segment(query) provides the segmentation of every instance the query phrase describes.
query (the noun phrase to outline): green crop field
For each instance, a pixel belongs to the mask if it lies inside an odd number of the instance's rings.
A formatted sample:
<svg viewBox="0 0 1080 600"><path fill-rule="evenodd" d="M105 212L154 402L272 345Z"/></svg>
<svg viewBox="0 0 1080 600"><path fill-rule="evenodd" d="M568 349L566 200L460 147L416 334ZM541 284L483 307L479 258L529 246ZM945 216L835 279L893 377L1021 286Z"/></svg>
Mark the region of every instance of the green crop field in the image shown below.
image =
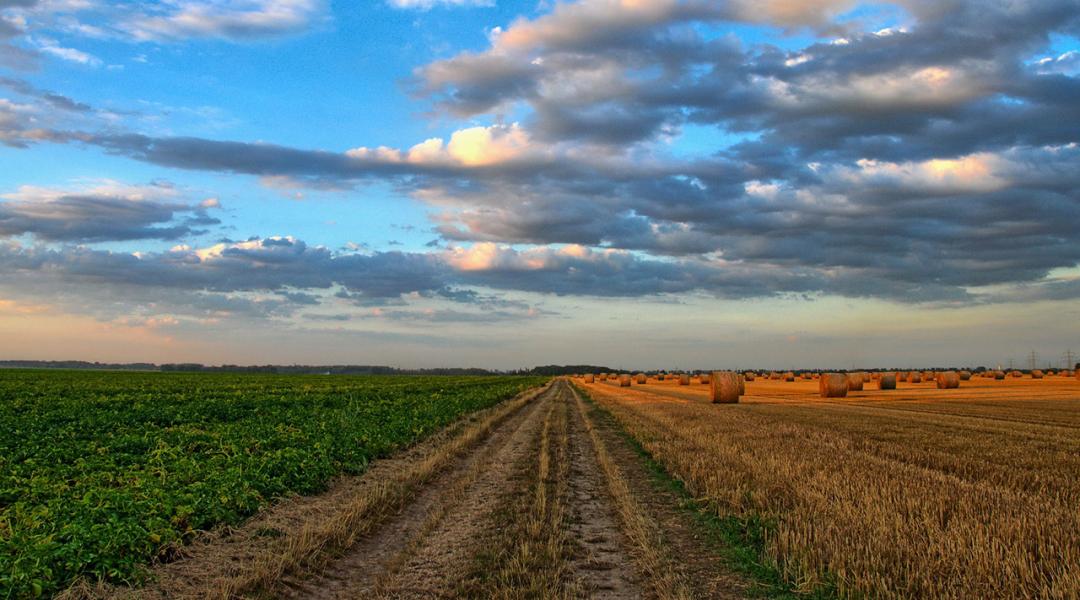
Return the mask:
<svg viewBox="0 0 1080 600"><path fill-rule="evenodd" d="M150 373L0 370L0 599L54 594L79 576L137 583L149 564L201 530L223 523L236 523L277 498L290 493L308 494L320 491L335 474L362 472L371 460L414 442L462 415L492 405L546 379L534 377L291 376L239 374Z"/></svg>

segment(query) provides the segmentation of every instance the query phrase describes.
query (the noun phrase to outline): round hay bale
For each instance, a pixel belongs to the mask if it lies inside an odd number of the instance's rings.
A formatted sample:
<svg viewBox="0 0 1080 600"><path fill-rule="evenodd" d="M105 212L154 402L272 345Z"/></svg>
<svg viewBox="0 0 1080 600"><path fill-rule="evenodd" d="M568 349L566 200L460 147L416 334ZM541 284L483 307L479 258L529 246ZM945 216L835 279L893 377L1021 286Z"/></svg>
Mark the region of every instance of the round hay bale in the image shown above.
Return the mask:
<svg viewBox="0 0 1080 600"><path fill-rule="evenodd" d="M996 380L1004 380L1005 378L1005 372L1000 370L998 370L993 372L993 378Z"/></svg>
<svg viewBox="0 0 1080 600"><path fill-rule="evenodd" d="M690 378L689 374L684 374L679 375L678 385L682 386L686 386L690 384Z"/></svg>
<svg viewBox="0 0 1080 600"><path fill-rule="evenodd" d="M961 371L960 370L959 375L961 381L968 381L972 378L972 373L969 371Z"/></svg>
<svg viewBox="0 0 1080 600"><path fill-rule="evenodd" d="M642 384L646 384L647 382L647 378L646 374L642 373L640 373L636 375L636 381L639 385Z"/></svg>
<svg viewBox="0 0 1080 600"><path fill-rule="evenodd" d="M1015 370L1011 372L1011 376L1014 378L1022 378L1023 374L1020 370Z"/></svg>
<svg viewBox="0 0 1080 600"><path fill-rule="evenodd" d="M619 377L619 383L620 387L631 387L631 376L628 374L621 374Z"/></svg>
<svg viewBox="0 0 1080 600"><path fill-rule="evenodd" d="M754 381L757 375L753 372L748 372L743 375L745 381Z"/></svg>
<svg viewBox="0 0 1080 600"><path fill-rule="evenodd" d="M594 383L595 378L594 374L586 374L584 377L584 382L587 383Z"/></svg>
<svg viewBox="0 0 1080 600"><path fill-rule="evenodd" d="M665 381L665 374L661 373L656 375L656 377L658 381Z"/></svg>
<svg viewBox="0 0 1080 600"><path fill-rule="evenodd" d="M598 379L599 377L599 381L606 381L608 376L607 377L607 373L600 373Z"/></svg>
<svg viewBox="0 0 1080 600"><path fill-rule="evenodd" d="M879 389L884 390L895 390L897 385L897 377L895 373L884 373L879 375Z"/></svg>
<svg viewBox="0 0 1080 600"><path fill-rule="evenodd" d="M1031 372L1031 375L1032 379L1043 379L1044 375L1042 371L1036 369Z"/></svg>
<svg viewBox="0 0 1080 600"><path fill-rule="evenodd" d="M934 381L936 377L936 373L933 371L924 371L922 374L922 380L926 382Z"/></svg>
<svg viewBox="0 0 1080 600"><path fill-rule="evenodd" d="M848 390L848 376L841 373L829 373L820 375L819 382L819 392L821 397L826 398L839 398L846 397Z"/></svg>
<svg viewBox="0 0 1080 600"><path fill-rule="evenodd" d="M878 372L873 372L870 376L872 381L873 380L880 380L882 376L882 373Z"/></svg>
<svg viewBox="0 0 1080 600"><path fill-rule="evenodd" d="M922 383L922 373L913 371L908 373L907 377L908 383Z"/></svg>
<svg viewBox="0 0 1080 600"><path fill-rule="evenodd" d="M700 383L706 385L710 384L711 379L709 374L702 373L699 377Z"/></svg>
<svg viewBox="0 0 1080 600"><path fill-rule="evenodd" d="M865 383L864 373L860 372L848 373L848 391L862 391Z"/></svg>
<svg viewBox="0 0 1080 600"><path fill-rule="evenodd" d="M952 389L960 387L960 381L959 374L954 371L948 371L946 372L941 372L937 373L935 380L938 389Z"/></svg>
<svg viewBox="0 0 1080 600"><path fill-rule="evenodd" d="M783 374L783 380L786 382L794 382L795 380L795 376L793 372L788 372Z"/></svg>
<svg viewBox="0 0 1080 600"><path fill-rule="evenodd" d="M710 377L710 398L713 403L738 403L741 392L740 385L741 377L736 373L729 371L714 371Z"/></svg>

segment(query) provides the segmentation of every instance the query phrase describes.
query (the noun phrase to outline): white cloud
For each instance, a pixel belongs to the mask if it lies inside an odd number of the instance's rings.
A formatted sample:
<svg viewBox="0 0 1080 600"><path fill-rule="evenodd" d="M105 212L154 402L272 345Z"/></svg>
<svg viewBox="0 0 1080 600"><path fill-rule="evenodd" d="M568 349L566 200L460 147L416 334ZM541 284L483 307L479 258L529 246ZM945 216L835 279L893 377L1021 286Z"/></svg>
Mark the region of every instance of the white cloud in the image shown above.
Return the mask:
<svg viewBox="0 0 1080 600"><path fill-rule="evenodd" d="M171 10L164 12L148 12L136 15L119 26L136 39L147 41L179 40L193 38L216 38L240 40L288 34L306 29L325 11L324 0L243 0L228 2L221 0L208 0L194 1L170 2Z"/></svg>
<svg viewBox="0 0 1080 600"><path fill-rule="evenodd" d="M64 187L47 187L28 185L21 186L14 192L0 194L0 198L25 202L48 202L67 196L76 195L110 197L132 201L163 200L178 197L179 191L169 183L154 183L147 185L131 184L111 179L93 179L77 182L74 186Z"/></svg>
<svg viewBox="0 0 1080 600"><path fill-rule="evenodd" d="M43 40L37 40L39 50L44 53L63 60L93 67L97 67L102 65L102 61L96 57L86 52L73 48L65 47L52 40Z"/></svg>
<svg viewBox="0 0 1080 600"><path fill-rule="evenodd" d="M542 146L534 144L525 129L515 122L510 125L479 126L455 131L447 142L442 138L431 138L413 146L407 151L386 147L369 148L365 147L356 148L345 152L349 157L360 160L393 163L408 163L420 165L455 165L469 167L489 166L508 163L528 157L540 155L547 151Z"/></svg>
<svg viewBox="0 0 1080 600"><path fill-rule="evenodd" d="M572 264L584 264L599 265L611 268L618 268L621 264L633 261L633 257L629 252L610 249L595 249L575 244L558 247L552 246L537 246L518 251L510 246L489 242L480 242L467 247L453 247L443 253L444 261L457 271L470 272L499 271L506 272L523 272L549 270L564 271Z"/></svg>
<svg viewBox="0 0 1080 600"><path fill-rule="evenodd" d="M1034 65L1038 73L1049 74L1055 73L1073 76L1080 72L1080 51L1071 50L1054 57L1046 57L1036 60Z"/></svg>
<svg viewBox="0 0 1080 600"><path fill-rule="evenodd" d="M940 193L975 192L988 192L1006 187L1010 182L1002 174L1010 165L996 154L980 153L952 159L935 159L923 161L912 161L900 163L868 159L858 160L857 169L841 168L837 171L841 178L853 184L868 182L900 184L907 189Z"/></svg>

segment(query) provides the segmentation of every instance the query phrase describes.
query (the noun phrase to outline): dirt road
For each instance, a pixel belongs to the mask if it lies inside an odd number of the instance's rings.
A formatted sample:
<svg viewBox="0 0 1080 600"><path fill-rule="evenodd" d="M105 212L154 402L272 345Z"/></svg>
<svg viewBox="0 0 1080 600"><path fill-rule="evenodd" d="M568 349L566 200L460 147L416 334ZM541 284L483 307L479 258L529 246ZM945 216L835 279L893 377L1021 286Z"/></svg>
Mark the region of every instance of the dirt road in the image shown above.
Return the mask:
<svg viewBox="0 0 1080 600"><path fill-rule="evenodd" d="M370 533L316 570L305 570L283 578L272 590L277 597L335 599L366 597L407 598L453 597L642 598L739 597L740 583L725 574L703 546L696 543L673 499L654 489L639 458L606 422L601 423L565 381L559 381L505 418L484 440L420 489L407 504Z"/></svg>

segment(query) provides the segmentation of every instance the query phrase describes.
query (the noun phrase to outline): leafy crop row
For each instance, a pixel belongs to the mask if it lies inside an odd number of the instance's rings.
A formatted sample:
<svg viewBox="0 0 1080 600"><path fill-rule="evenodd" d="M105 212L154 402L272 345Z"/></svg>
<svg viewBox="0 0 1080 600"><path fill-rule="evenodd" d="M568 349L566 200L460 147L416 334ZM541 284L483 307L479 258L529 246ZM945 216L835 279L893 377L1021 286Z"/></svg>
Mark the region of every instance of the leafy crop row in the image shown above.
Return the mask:
<svg viewBox="0 0 1080 600"><path fill-rule="evenodd" d="M203 529L243 519L276 498L291 493L319 492L335 474L363 472L369 461L409 444L466 413L492 405L542 381L539 377L379 377L0 371L0 599L54 594L78 576L136 583L145 576L147 565Z"/></svg>

